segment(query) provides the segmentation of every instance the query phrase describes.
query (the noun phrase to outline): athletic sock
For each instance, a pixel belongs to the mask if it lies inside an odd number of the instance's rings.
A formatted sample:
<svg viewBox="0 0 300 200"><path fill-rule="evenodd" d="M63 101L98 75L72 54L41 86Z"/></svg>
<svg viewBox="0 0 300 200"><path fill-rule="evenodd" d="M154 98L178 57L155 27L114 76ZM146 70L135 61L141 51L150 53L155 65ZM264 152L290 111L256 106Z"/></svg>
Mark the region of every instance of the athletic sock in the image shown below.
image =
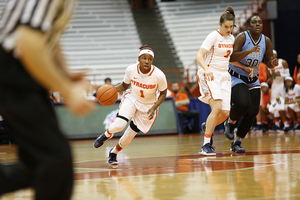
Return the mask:
<svg viewBox="0 0 300 200"><path fill-rule="evenodd" d="M109 130L106 130L104 134L105 134L106 137L111 137L112 134L107 131Z"/></svg>
<svg viewBox="0 0 300 200"><path fill-rule="evenodd" d="M210 143L212 135L208 134L205 134L204 137L204 141L203 145L208 144L206 143Z"/></svg>
<svg viewBox="0 0 300 200"><path fill-rule="evenodd" d="M120 150L115 146L111 152L117 154L122 150L120 148Z"/></svg>

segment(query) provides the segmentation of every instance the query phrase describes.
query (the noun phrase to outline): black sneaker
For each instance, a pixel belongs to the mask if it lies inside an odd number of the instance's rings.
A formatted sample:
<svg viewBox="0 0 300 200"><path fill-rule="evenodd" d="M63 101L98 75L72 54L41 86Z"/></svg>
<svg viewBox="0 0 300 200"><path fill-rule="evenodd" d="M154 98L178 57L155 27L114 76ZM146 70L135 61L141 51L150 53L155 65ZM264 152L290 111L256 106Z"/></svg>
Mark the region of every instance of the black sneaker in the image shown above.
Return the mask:
<svg viewBox="0 0 300 200"><path fill-rule="evenodd" d="M206 122L203 122L201 126L203 132L205 133L206 129ZM213 134L212 134L210 142L211 146L213 145Z"/></svg>
<svg viewBox="0 0 300 200"><path fill-rule="evenodd" d="M112 165L118 165L117 156L117 154L110 152L114 149L112 148L109 152L109 156L108 163Z"/></svg>
<svg viewBox="0 0 300 200"><path fill-rule="evenodd" d="M235 141L237 142L233 142L232 141L230 150L237 153L245 153L245 149L242 147L241 146L241 142L239 141Z"/></svg>
<svg viewBox="0 0 300 200"><path fill-rule="evenodd" d="M235 124L230 124L229 122L229 118L225 120L224 125L224 131L225 135L229 140L233 140L234 138L234 132Z"/></svg>
<svg viewBox="0 0 300 200"><path fill-rule="evenodd" d="M94 144L94 148L98 148L102 147L107 140L111 139L113 135L109 136L111 137L106 137L106 136L104 133L102 134L95 140Z"/></svg>
<svg viewBox="0 0 300 200"><path fill-rule="evenodd" d="M206 144L202 146L198 153L201 154L210 156L211 154L211 156L216 155L215 150L214 152L214 148L210 143L206 143Z"/></svg>

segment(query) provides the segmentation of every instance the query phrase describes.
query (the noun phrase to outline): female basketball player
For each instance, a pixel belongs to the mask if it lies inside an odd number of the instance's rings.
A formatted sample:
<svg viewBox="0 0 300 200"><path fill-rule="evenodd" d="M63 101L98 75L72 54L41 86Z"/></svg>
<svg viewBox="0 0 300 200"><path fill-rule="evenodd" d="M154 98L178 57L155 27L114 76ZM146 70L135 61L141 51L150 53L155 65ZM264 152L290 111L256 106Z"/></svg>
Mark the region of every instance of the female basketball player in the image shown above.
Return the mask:
<svg viewBox="0 0 300 200"><path fill-rule="evenodd" d="M225 134L228 139L234 140L231 144L231 151L239 153L241 152L245 152L245 149L241 147L241 143L252 125L255 118L258 113L260 104L260 96L261 94L259 81L258 77L259 65L262 61L270 68L274 68L277 64L277 60L273 58L273 49L271 41L269 38L262 34L263 25L262 20L259 16L253 14L247 21L248 30L239 34L236 38L233 49L233 53L231 56L230 61L240 60L239 62L235 62L229 65L229 73L231 74L232 82L231 104L230 117L224 122ZM235 122L241 117L242 117L238 126L236 138L234 138L233 130ZM252 73L248 72L244 69L248 67L253 68Z"/></svg>
<svg viewBox="0 0 300 200"><path fill-rule="evenodd" d="M127 146L139 131L147 133L155 122L158 112L159 105L165 100L167 91L167 83L166 78L163 72L152 64L154 57L154 51L147 45L143 45L140 49L138 60L139 62L131 65L126 69L124 78L122 83L114 87L121 93L131 86L131 90L124 95L124 100L120 103L120 107L115 121L110 125L108 129L95 140L94 145L95 148L100 148L108 139L112 138L114 133L118 132L123 130L127 124L127 122L131 119L130 125L126 130L116 146L110 150L108 163L116 165L117 163L117 153ZM160 93L157 99L156 95L158 90Z"/></svg>
<svg viewBox="0 0 300 200"><path fill-rule="evenodd" d="M211 112L208 117L205 123L202 124L202 128L205 133L203 146L201 148L198 153L205 155L214 155L216 154L212 146L212 134L216 126L224 121L229 116L231 85L231 79L228 70L229 59L233 49L234 38L231 34L234 26L235 18L234 9L229 5L221 16L219 21L220 29L212 32L205 39L197 55L196 59L200 67L197 74L198 75L199 85L201 96L198 98L205 103L209 104L211 108Z"/></svg>

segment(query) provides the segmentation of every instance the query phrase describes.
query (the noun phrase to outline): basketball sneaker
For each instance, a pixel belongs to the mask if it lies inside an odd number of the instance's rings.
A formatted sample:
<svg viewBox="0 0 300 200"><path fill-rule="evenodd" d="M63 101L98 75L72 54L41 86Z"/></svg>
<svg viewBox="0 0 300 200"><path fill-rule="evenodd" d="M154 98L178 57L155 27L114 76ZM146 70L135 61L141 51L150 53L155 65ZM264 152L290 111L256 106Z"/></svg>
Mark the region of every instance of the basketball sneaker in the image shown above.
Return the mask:
<svg viewBox="0 0 300 200"><path fill-rule="evenodd" d="M201 126L202 131L205 133L206 129L206 122L203 122ZM213 132L211 136L210 144L213 145Z"/></svg>
<svg viewBox="0 0 300 200"><path fill-rule="evenodd" d="M108 164L114 165L118 165L117 156L117 154L110 152L114 149L113 148L109 151L109 155Z"/></svg>
<svg viewBox="0 0 300 200"><path fill-rule="evenodd" d="M234 138L234 132L235 124L230 124L229 122L229 118L227 118L224 123L224 133L225 135L229 140L233 140Z"/></svg>
<svg viewBox="0 0 300 200"><path fill-rule="evenodd" d="M107 140L111 139L113 135L109 136L111 137L106 137L105 133L102 134L95 140L94 144L94 148L98 148L102 147Z"/></svg>
<svg viewBox="0 0 300 200"><path fill-rule="evenodd" d="M206 143L206 144L202 146L198 153L204 155L212 156L216 155L215 150L214 152L214 148L210 143Z"/></svg>
<svg viewBox="0 0 300 200"><path fill-rule="evenodd" d="M236 141L231 143L231 147L230 150L237 153L245 153L245 149L242 147L241 146L241 142L240 141Z"/></svg>

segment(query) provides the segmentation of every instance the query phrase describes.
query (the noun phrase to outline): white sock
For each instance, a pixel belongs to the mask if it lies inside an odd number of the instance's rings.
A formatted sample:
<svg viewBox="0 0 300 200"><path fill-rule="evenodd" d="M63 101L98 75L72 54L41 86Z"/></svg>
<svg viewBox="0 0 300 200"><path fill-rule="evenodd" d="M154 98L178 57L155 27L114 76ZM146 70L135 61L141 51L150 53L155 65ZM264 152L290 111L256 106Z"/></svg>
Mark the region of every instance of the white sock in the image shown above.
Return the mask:
<svg viewBox="0 0 300 200"><path fill-rule="evenodd" d="M203 145L208 144L206 143L210 143L211 139L211 137L205 137L204 135L204 141Z"/></svg>
<svg viewBox="0 0 300 200"><path fill-rule="evenodd" d="M117 154L121 151L119 151L117 150L116 145L111 152Z"/></svg>
<svg viewBox="0 0 300 200"><path fill-rule="evenodd" d="M105 134L106 137L110 137L114 134L109 134L107 130L106 130L104 134Z"/></svg>

